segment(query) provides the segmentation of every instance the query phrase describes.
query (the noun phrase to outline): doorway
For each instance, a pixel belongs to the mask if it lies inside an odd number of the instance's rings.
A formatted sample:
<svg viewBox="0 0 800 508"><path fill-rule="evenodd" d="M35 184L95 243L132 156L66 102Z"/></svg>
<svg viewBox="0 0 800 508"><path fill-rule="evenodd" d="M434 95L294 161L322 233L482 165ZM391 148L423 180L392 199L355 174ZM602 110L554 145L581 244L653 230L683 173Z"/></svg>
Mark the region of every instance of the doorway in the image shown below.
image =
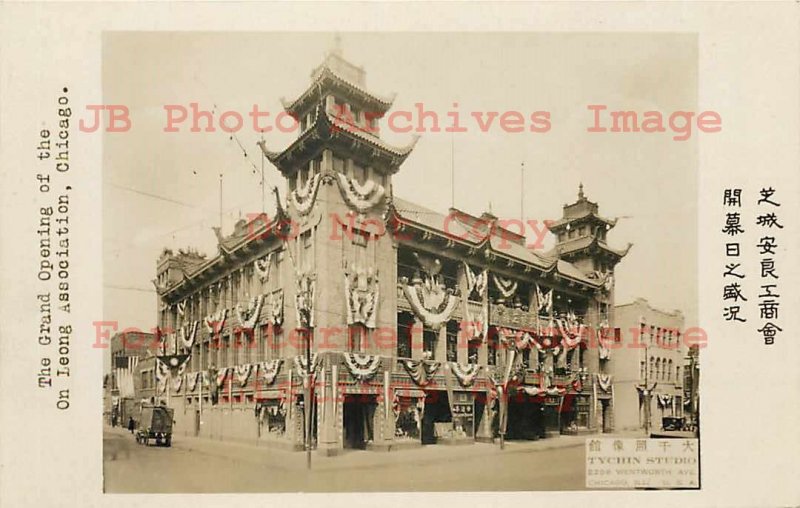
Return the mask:
<svg viewBox="0 0 800 508"><path fill-rule="evenodd" d="M605 399L600 399L601 405L601 412L602 432L607 433L612 431L611 426L611 413L609 400Z"/></svg>
<svg viewBox="0 0 800 508"><path fill-rule="evenodd" d="M375 395L345 395L343 403L343 444L344 448L355 449L366 449L367 444L373 440L374 436L374 421L375 411L377 407L377 400Z"/></svg>
<svg viewBox="0 0 800 508"><path fill-rule="evenodd" d="M435 390L426 392L424 410L422 420L422 444L436 444L437 440L436 424L441 423L452 422L452 417L450 411L448 395L446 391Z"/></svg>

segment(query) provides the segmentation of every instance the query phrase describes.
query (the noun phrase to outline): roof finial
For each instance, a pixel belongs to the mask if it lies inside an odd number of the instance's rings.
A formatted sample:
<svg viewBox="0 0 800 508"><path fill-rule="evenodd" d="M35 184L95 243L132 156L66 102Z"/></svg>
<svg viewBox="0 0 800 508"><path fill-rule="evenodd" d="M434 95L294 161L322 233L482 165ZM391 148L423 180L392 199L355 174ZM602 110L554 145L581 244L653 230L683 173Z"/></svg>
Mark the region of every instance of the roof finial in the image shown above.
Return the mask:
<svg viewBox="0 0 800 508"><path fill-rule="evenodd" d="M334 37L333 46L331 53L337 56L342 56L342 44L341 37L339 33L336 33Z"/></svg>
<svg viewBox="0 0 800 508"><path fill-rule="evenodd" d="M583 200L585 198L582 181L579 185L579 191L578 196L579 200Z"/></svg>

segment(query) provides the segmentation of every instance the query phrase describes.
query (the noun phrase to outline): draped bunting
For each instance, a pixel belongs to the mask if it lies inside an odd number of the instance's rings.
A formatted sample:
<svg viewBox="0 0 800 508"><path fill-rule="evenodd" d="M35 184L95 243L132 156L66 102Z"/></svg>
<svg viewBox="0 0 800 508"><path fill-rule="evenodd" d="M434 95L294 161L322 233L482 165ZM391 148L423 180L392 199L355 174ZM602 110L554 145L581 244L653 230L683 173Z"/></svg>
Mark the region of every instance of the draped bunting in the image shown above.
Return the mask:
<svg viewBox="0 0 800 508"><path fill-rule="evenodd" d="M180 368L180 372L177 377L174 378L172 383L173 389L175 393L179 393L183 385L185 375L184 377L183 371L185 370L185 364Z"/></svg>
<svg viewBox="0 0 800 508"><path fill-rule="evenodd" d="M441 364L438 362L427 360L413 360L401 359L400 362L413 381L419 386L426 386L439 368Z"/></svg>
<svg viewBox="0 0 800 508"><path fill-rule="evenodd" d="M184 324L180 329L180 333L179 334L181 341L182 346L187 349L191 350L194 344L197 330L199 323L198 321L193 321L190 327Z"/></svg>
<svg viewBox="0 0 800 508"><path fill-rule="evenodd" d="M471 293L474 289L481 297L485 296L485 292L487 287L488 272L485 268L478 276L473 272L468 264L464 262L465 271L467 282L467 294Z"/></svg>
<svg viewBox="0 0 800 508"><path fill-rule="evenodd" d="M477 316L470 311L470 306L466 298L464 301L465 307L464 321L467 326L462 331L469 333L468 340L477 339L487 338L489 325L488 318L488 306L482 304L480 313Z"/></svg>
<svg viewBox="0 0 800 508"><path fill-rule="evenodd" d="M470 309L469 298L464 298L465 310L465 320L468 326L465 330L469 330L469 339L487 338L489 325L488 320L488 302L483 301L486 293L488 277L488 271L484 269L480 274L476 275L472 270L468 264L463 262L467 281L467 288L466 295L470 295L473 290L476 291L481 298L481 310L479 315L474 315Z"/></svg>
<svg viewBox="0 0 800 508"><path fill-rule="evenodd" d="M568 315L567 317L557 318L556 320L562 339L562 343L566 349L573 349L581 343L584 331L584 325L578 323L578 321L574 314Z"/></svg>
<svg viewBox="0 0 800 508"><path fill-rule="evenodd" d="M538 310L541 314L542 310L546 313L550 313L552 311L553 301L553 288L545 295L541 290L541 289L537 283L536 288L538 306Z"/></svg>
<svg viewBox="0 0 800 508"><path fill-rule="evenodd" d="M666 394L657 394L656 397L659 408L666 408L671 407L673 403L673 399L672 395Z"/></svg>
<svg viewBox="0 0 800 508"><path fill-rule="evenodd" d="M265 321L279 327L283 324L284 316L284 303L283 290L264 295L264 300L262 305Z"/></svg>
<svg viewBox="0 0 800 508"><path fill-rule="evenodd" d="M247 307L243 308L241 304L237 304L235 308L236 314L241 327L247 329L253 329L258 323L264 298L263 295L257 295L251 299Z"/></svg>
<svg viewBox="0 0 800 508"><path fill-rule="evenodd" d="M612 381L612 376L609 374L603 374L599 373L596 375L598 387L603 391L607 392L611 389Z"/></svg>
<svg viewBox="0 0 800 508"><path fill-rule="evenodd" d="M416 316L422 320L426 326L437 330L442 324L448 320L458 304L458 297L453 294L450 290L445 290L437 286L435 287L424 284L419 284L414 286L408 285L403 285L403 291L413 310Z"/></svg>
<svg viewBox="0 0 800 508"><path fill-rule="evenodd" d="M599 353L599 360L606 360L610 359L610 349L607 344L609 327L608 326L608 322L604 320L600 325L597 330L597 338Z"/></svg>
<svg viewBox="0 0 800 508"><path fill-rule="evenodd" d="M363 213L379 204L385 193L384 187L372 180L368 180L363 186L354 178L348 178L345 174L336 172L336 174L340 189L343 197L348 206L359 212Z"/></svg>
<svg viewBox="0 0 800 508"><path fill-rule="evenodd" d="M164 393L166 391L168 380L170 374L170 370L168 366L164 363L160 361L157 361L156 364L155 374L157 383L156 392L158 394Z"/></svg>
<svg viewBox="0 0 800 508"><path fill-rule="evenodd" d="M452 371L459 383L463 387L471 386L480 370L480 365L474 364L461 365L455 362L451 362L450 365Z"/></svg>
<svg viewBox="0 0 800 508"><path fill-rule="evenodd" d="M185 313L186 305L187 305L186 301L182 301L177 304L177 311L178 315L183 316Z"/></svg>
<svg viewBox="0 0 800 508"><path fill-rule="evenodd" d="M226 319L228 310L226 309L219 309L216 313L206 316L205 320L205 325L208 333L212 335L222 330Z"/></svg>
<svg viewBox="0 0 800 508"><path fill-rule="evenodd" d="M258 364L258 371L264 381L266 385L271 385L275 380L279 372L282 365L283 361L282 359L274 359L274 360L262 362Z"/></svg>
<svg viewBox="0 0 800 508"><path fill-rule="evenodd" d="M345 280L345 294L347 317L347 324L362 323L368 328L372 329L376 328L377 309L379 300L379 282L377 277L372 270L358 270L350 272L345 272L344 276Z"/></svg>
<svg viewBox="0 0 800 508"><path fill-rule="evenodd" d="M606 272L603 283L603 288L606 292L610 292L613 288L614 284L614 277L612 273L610 272Z"/></svg>
<svg viewBox="0 0 800 508"><path fill-rule="evenodd" d="M507 299L512 297L516 293L518 286L517 281L492 274L492 279L496 287L500 292L503 297Z"/></svg>
<svg viewBox="0 0 800 508"><path fill-rule="evenodd" d="M289 194L289 202L293 205L300 215L306 215L311 211L317 195L321 178L319 173L315 173L312 177L307 180L305 185L293 191Z"/></svg>
<svg viewBox="0 0 800 508"><path fill-rule="evenodd" d="M377 372L381 363L381 359L379 355L371 355L356 353L344 352L343 355L345 364L352 376L357 380L363 382L372 378Z"/></svg>
<svg viewBox="0 0 800 508"><path fill-rule="evenodd" d="M227 378L229 373L230 368L223 368L218 371L215 378L216 385L217 389L223 385Z"/></svg>
<svg viewBox="0 0 800 508"><path fill-rule="evenodd" d="M296 277L296 284L297 290L295 298L296 304L296 317L299 328L310 328L314 327L314 304L315 288L316 284L314 279L309 274L298 274Z"/></svg>
<svg viewBox="0 0 800 508"><path fill-rule="evenodd" d="M237 380L242 387L246 386L252 371L253 365L247 364L235 367L235 373Z"/></svg>
<svg viewBox="0 0 800 508"><path fill-rule="evenodd" d="M294 357L294 363L295 369L299 375L303 378L308 377L307 360L306 355L298 355ZM311 362L312 368L311 370L312 376L316 371L319 367L321 362L321 357L316 353L311 354Z"/></svg>
<svg viewBox="0 0 800 508"><path fill-rule="evenodd" d="M271 260L274 253L269 253L264 257L260 259L256 259L254 262L254 268L256 273L261 281L264 282L268 280L269 278L271 266Z"/></svg>
<svg viewBox="0 0 800 508"><path fill-rule="evenodd" d="M198 382L201 378L202 373L198 372L187 374L187 392L194 392L197 387Z"/></svg>

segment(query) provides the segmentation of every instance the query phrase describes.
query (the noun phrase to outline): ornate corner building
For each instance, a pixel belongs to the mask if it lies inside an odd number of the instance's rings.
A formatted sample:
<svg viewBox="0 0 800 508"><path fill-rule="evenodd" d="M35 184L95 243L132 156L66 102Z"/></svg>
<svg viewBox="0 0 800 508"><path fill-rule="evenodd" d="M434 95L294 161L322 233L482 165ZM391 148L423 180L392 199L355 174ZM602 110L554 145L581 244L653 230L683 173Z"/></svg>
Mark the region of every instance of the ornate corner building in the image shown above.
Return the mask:
<svg viewBox="0 0 800 508"><path fill-rule="evenodd" d="M218 231L219 253L211 259L192 251L164 252L158 262L159 325L175 353L191 355L179 368L158 369L158 392L175 408L179 431L219 439L252 440L299 450L307 440L324 454L351 447L385 450L425 444L488 441L502 435L507 439L538 439L554 434L610 431L613 426L613 388L605 366L609 353L600 340L614 324L614 268L627 252L606 245L606 235L615 222L601 217L581 189L577 201L564 207L564 216L550 228L557 238L556 248L548 253L526 247L525 238L504 228L491 213L477 217L455 209L440 214L393 195L392 179L412 151L415 139L404 147L393 147L380 138L380 121L393 102L366 91L365 72L333 50L312 74L309 89L283 107L300 121L299 137L281 152L261 145L264 154L286 180L288 196L273 217L238 222L230 236Z"/></svg>

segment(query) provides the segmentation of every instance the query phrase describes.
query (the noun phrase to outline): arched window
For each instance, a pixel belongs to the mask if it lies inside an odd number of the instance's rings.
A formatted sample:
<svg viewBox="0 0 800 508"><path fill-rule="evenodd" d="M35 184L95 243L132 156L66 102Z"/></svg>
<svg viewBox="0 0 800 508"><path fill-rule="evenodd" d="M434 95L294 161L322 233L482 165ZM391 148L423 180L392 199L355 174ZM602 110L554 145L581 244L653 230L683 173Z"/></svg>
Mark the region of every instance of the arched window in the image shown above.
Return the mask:
<svg viewBox="0 0 800 508"><path fill-rule="evenodd" d="M651 356L649 360L649 377L651 377L655 376L655 372L654 368L655 364L655 358Z"/></svg>
<svg viewBox="0 0 800 508"><path fill-rule="evenodd" d="M668 381L672 379L672 374L673 362L671 358L668 362L667 379Z"/></svg>

